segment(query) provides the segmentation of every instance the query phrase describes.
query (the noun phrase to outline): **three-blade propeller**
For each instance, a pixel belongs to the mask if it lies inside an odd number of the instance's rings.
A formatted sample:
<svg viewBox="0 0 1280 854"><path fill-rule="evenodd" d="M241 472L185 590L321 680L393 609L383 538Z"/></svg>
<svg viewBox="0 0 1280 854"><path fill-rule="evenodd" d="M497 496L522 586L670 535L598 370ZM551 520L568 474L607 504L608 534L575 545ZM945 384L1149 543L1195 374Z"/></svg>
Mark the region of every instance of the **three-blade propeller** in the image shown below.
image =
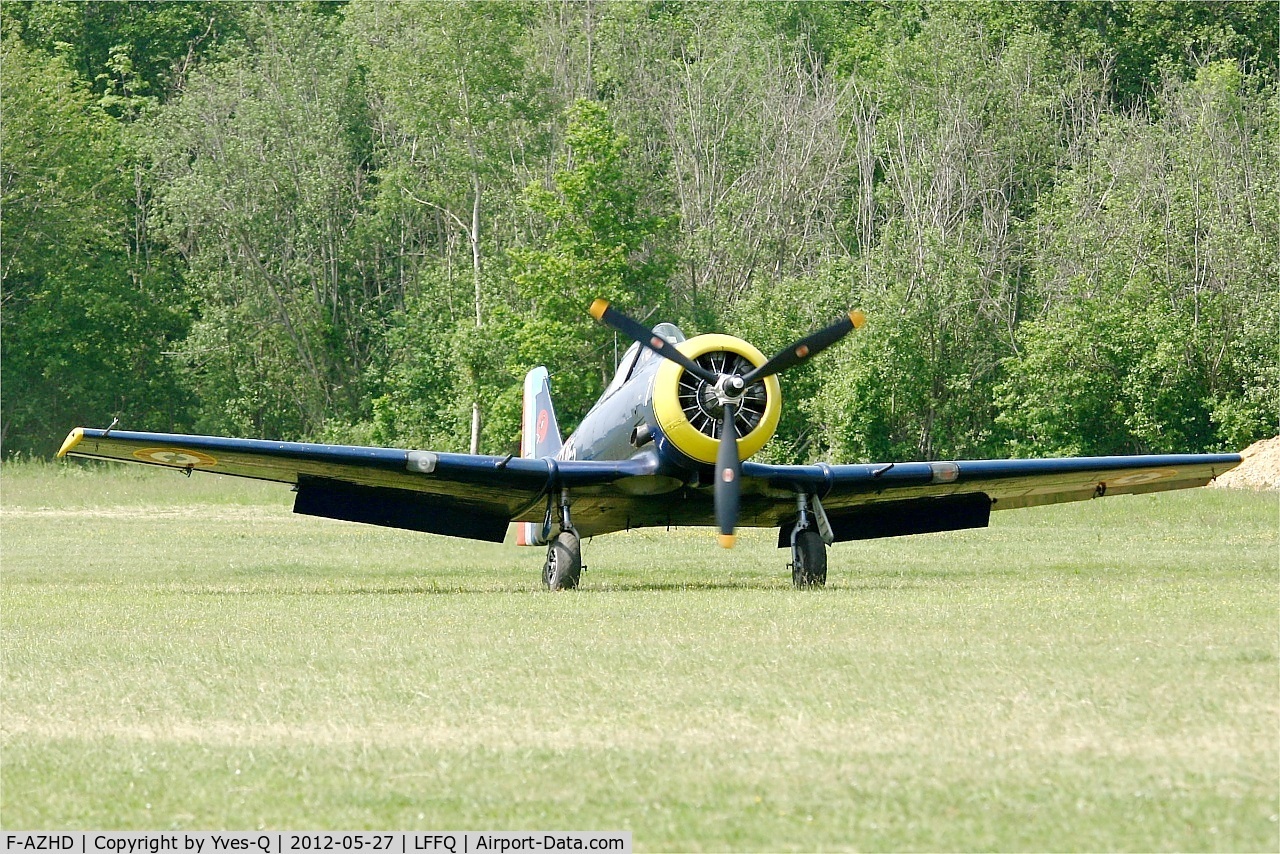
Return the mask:
<svg viewBox="0 0 1280 854"><path fill-rule="evenodd" d="M830 325L816 331L780 351L765 363L744 375L715 373L698 364L643 324L613 309L607 301L597 298L590 307L592 317L679 365L714 388L723 405L723 411L716 458L714 491L715 513L720 545L728 549L734 545L736 524L739 516L741 463L735 421L741 396L753 383L796 366L836 343L851 331L864 325L866 316L860 311L851 311Z"/></svg>

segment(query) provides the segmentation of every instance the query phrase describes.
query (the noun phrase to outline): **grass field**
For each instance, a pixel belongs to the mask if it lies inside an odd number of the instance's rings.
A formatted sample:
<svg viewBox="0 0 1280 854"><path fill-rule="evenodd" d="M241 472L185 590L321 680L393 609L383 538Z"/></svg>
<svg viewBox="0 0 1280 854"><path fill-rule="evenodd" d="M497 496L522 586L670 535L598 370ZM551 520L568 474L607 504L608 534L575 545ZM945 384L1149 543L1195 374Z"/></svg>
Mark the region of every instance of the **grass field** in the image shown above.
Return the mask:
<svg viewBox="0 0 1280 854"><path fill-rule="evenodd" d="M0 471L3 651L0 818L5 828L631 829L638 850L827 849L1280 850L1280 582L1277 495L1201 490L995 514L988 530L835 546L826 591L794 591L769 533L747 534L735 551L720 551L707 531L631 533L588 541L583 590L551 595L538 589L541 552L292 516L285 487L122 467L109 470L27 464Z"/></svg>

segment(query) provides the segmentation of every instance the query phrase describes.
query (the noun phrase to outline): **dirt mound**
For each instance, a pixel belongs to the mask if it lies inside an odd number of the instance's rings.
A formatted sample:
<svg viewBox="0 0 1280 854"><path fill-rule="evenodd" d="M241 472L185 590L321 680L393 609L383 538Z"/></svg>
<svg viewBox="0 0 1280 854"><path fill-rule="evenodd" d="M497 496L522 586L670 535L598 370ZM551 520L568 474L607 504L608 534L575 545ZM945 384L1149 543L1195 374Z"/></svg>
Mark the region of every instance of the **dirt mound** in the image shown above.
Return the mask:
<svg viewBox="0 0 1280 854"><path fill-rule="evenodd" d="M1209 485L1214 487L1262 490L1280 490L1280 436L1256 442L1241 452L1243 461L1238 467L1219 477Z"/></svg>

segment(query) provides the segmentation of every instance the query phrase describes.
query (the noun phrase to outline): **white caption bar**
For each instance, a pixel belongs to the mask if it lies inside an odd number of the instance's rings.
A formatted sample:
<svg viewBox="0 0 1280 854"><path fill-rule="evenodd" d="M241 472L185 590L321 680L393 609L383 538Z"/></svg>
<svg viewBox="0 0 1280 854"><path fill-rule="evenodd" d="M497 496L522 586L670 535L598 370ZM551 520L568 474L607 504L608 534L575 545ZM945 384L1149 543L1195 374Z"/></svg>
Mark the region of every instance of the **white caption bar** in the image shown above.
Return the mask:
<svg viewBox="0 0 1280 854"><path fill-rule="evenodd" d="M290 831L252 832L189 832L175 831L111 832L78 831L62 833L4 832L4 854L26 854L30 852L54 852L58 854L159 854L166 851L193 854L312 854L316 852L351 852L397 854L510 854L514 852L610 852L614 854L632 854L632 835L630 831L589 832L569 831L307 832Z"/></svg>

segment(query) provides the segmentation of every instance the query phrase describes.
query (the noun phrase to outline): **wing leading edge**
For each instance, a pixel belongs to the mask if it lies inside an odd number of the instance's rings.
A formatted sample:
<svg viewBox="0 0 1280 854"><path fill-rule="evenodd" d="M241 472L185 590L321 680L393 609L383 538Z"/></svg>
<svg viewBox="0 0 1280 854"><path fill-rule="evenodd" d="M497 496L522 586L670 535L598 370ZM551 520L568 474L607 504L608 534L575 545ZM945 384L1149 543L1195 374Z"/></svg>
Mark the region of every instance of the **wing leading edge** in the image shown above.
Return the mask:
<svg viewBox="0 0 1280 854"><path fill-rule="evenodd" d="M1242 457L1232 454L1217 455L1159 455L1010 460L988 460L848 465L779 466L744 464L743 475L762 480L772 488L816 493L830 509L882 500L982 492L990 497L996 510L1080 500L1114 494L1132 494L1202 486L1240 463Z"/></svg>

